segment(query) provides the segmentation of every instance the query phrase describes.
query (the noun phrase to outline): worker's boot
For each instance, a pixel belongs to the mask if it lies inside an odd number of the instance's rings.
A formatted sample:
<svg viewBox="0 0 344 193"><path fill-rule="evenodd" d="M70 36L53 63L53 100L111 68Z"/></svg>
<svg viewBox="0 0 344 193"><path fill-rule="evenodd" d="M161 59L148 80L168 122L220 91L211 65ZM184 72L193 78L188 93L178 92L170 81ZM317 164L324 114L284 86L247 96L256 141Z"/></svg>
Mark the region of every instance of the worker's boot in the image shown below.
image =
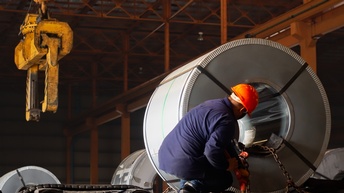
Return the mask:
<svg viewBox="0 0 344 193"><path fill-rule="evenodd" d="M185 183L183 188L179 190L179 193L198 193L200 192L196 190L191 183L187 182Z"/></svg>

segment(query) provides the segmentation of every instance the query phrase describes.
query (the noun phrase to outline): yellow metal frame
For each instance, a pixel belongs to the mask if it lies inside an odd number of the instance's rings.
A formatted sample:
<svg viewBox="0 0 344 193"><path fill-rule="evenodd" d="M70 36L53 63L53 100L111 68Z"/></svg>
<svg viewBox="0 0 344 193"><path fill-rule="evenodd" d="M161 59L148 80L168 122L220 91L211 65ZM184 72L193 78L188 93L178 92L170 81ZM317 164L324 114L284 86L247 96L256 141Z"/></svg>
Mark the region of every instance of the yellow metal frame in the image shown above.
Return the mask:
<svg viewBox="0 0 344 193"><path fill-rule="evenodd" d="M35 14L28 14L25 19L21 29L24 39L15 47L15 56L14 60L18 69L23 70L27 70L27 86L26 109L26 121L34 120L37 121L40 119L40 111L37 109L38 105L37 95L38 79L38 70L45 70L45 78L44 99L42 103L42 112L50 111L55 112L57 111L58 103L58 70L59 68L58 61L66 55L70 53L73 43L73 32L68 24L69 23L62 22L52 19L43 20L37 23L39 15Z"/></svg>

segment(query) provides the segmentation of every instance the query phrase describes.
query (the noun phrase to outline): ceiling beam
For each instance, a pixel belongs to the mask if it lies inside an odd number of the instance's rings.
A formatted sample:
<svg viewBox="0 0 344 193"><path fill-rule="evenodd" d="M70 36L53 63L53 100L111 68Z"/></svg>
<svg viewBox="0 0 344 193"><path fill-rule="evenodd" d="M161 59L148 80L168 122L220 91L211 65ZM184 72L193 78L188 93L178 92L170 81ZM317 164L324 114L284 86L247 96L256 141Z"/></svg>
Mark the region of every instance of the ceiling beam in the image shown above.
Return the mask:
<svg viewBox="0 0 344 193"><path fill-rule="evenodd" d="M342 3L342 0L313 0L309 2L297 7L294 9L286 13L276 17L265 23L245 32L238 36L233 39L240 39L248 37L265 38L270 36L275 33L285 29L289 27L292 22L299 21L304 21L310 18L320 14L324 11L331 9Z"/></svg>
<svg viewBox="0 0 344 193"><path fill-rule="evenodd" d="M102 104L97 106L94 110L92 110L69 122L65 128L65 134L68 136L72 136L90 130L85 123L86 120L91 117L94 117L97 125L100 125L118 118L122 115L117 108L119 104L125 104L128 112L133 112L141 108L145 107L155 89L163 79L163 78L167 76L171 71L163 74L147 82L142 84L139 86L125 92Z"/></svg>
<svg viewBox="0 0 344 193"><path fill-rule="evenodd" d="M342 27L344 27L344 5L340 5L333 8L324 13L323 14L311 19L311 20L312 30L310 35L314 38L317 39L321 38L322 36L326 34ZM269 38L270 40L278 42L285 46L290 47L297 45L299 41L296 37L291 34L292 33L290 27L289 28Z"/></svg>

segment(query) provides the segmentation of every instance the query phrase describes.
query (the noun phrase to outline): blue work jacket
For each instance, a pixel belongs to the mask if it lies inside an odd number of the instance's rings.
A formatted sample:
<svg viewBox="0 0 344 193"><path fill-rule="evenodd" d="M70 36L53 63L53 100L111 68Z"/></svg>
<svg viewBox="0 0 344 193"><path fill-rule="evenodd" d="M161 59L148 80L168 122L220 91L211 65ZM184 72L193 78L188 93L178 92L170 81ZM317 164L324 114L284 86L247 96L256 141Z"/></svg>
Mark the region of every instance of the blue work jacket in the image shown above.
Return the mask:
<svg viewBox="0 0 344 193"><path fill-rule="evenodd" d="M229 165L224 152L227 150L233 149L231 141L234 137L237 121L234 116L231 103L228 98L208 100L190 110L178 123L174 128L164 139L158 153L159 168L167 173L172 174L182 179L203 179L206 170L211 169L226 170Z"/></svg>

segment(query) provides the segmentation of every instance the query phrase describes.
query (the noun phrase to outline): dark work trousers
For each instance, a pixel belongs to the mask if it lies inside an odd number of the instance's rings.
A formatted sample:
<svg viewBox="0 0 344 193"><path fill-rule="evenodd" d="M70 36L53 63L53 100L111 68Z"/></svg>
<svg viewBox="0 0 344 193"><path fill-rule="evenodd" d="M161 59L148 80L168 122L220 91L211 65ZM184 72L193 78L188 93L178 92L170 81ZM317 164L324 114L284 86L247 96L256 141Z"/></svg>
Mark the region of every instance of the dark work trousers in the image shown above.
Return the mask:
<svg viewBox="0 0 344 193"><path fill-rule="evenodd" d="M197 192L221 192L225 190L231 186L233 182L233 178L231 172L221 170L217 170L213 168L210 168L206 170L205 177L204 179L182 179L180 182L180 188L183 188L185 183L187 182L191 183L194 188L195 188Z"/></svg>

